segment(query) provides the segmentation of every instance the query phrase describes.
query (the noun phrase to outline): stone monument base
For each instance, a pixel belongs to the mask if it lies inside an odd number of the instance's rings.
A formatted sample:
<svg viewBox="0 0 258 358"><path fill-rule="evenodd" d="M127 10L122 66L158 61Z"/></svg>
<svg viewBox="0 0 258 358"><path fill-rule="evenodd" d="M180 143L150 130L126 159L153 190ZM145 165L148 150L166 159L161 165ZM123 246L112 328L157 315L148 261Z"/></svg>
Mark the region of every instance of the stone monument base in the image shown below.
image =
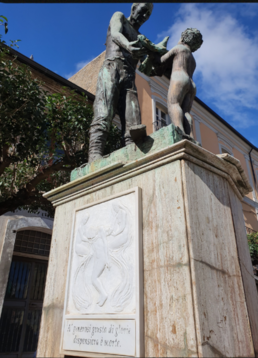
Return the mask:
<svg viewBox="0 0 258 358"><path fill-rule="evenodd" d="M242 199L251 189L238 160L226 154L217 156L187 140L183 140L174 144L168 141L170 126L155 133L147 140L154 143L144 150L134 144L112 153L110 157L95 162L83 169L83 176L74 175L71 182L46 194L56 207L54 226L38 347L37 357L62 357L66 356L89 357L118 356L173 357L251 357L258 353L258 300L246 236L241 203Z"/></svg>

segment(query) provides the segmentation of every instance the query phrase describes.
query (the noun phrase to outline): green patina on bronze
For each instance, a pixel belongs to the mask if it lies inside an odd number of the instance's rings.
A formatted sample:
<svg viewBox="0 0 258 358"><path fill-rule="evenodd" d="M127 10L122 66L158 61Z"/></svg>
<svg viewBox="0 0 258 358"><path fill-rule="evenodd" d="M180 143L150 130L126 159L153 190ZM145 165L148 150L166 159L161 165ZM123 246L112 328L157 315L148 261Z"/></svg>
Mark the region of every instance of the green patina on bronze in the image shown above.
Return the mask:
<svg viewBox="0 0 258 358"><path fill-rule="evenodd" d="M90 128L89 151L88 163L90 163L102 157L104 152L105 144L108 136L110 125L115 115L118 114L121 122L121 127L122 141L123 145L129 145L135 141L130 132L133 126L135 138L144 137L146 134L141 123L141 114L135 82L135 72L139 61L143 62L141 63L140 70L147 74L151 73L154 62L167 52L166 48L168 36L160 43L156 45L139 32L140 27L148 20L152 12L153 3L133 3L130 16L127 18L119 11L113 14L108 28L106 40L106 54L104 62L99 72L95 99L94 104L94 117Z"/></svg>
<svg viewBox="0 0 258 358"><path fill-rule="evenodd" d="M178 142L184 139L188 139L195 143L199 145L195 140L186 136L181 132L179 128L175 127L174 124L170 124L170 125L159 130L153 133L149 136L146 136L145 139L137 144L133 143L120 149L113 152L109 155L96 160L93 162L84 166L75 169L71 172L71 176L70 180L72 181L101 169L114 163L119 162L126 164L135 160L138 160L142 158L147 155L152 154L160 150Z"/></svg>
<svg viewBox="0 0 258 358"><path fill-rule="evenodd" d="M139 71L150 77L152 70L155 61L156 55L156 54L163 55L167 53L168 51L166 47L167 47L167 41L168 43L169 36L165 37L160 43L156 45L153 43L143 35L138 35L138 39L139 40L135 41L135 46L140 46L145 48L149 51L146 57L139 67Z"/></svg>

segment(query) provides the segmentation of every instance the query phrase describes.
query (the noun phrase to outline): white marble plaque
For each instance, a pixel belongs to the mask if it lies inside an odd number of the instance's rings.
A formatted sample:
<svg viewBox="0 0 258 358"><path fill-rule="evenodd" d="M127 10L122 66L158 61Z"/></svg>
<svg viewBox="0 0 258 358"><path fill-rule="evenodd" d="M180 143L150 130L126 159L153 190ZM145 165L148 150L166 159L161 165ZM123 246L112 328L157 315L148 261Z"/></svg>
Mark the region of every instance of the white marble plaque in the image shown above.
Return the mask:
<svg viewBox="0 0 258 358"><path fill-rule="evenodd" d="M135 320L66 320L64 330L64 349L66 350L90 352L100 353L115 354L131 356L135 355Z"/></svg>
<svg viewBox="0 0 258 358"><path fill-rule="evenodd" d="M70 249L63 330L63 341L61 349L65 351L76 351L137 356L143 356L143 350L141 342L143 315L141 290L142 285L141 252L141 239L140 188L135 188L80 208L75 211L72 237ZM93 327L97 328L96 333L92 332ZM86 327L91 327L88 332ZM116 337L119 332L120 336Z"/></svg>
<svg viewBox="0 0 258 358"><path fill-rule="evenodd" d="M104 202L84 209L77 212L75 220L74 241L71 266L70 271L70 285L69 289L67 313L71 314L102 313L108 313L125 312L130 313L135 312L135 226L134 193L127 195Z"/></svg>

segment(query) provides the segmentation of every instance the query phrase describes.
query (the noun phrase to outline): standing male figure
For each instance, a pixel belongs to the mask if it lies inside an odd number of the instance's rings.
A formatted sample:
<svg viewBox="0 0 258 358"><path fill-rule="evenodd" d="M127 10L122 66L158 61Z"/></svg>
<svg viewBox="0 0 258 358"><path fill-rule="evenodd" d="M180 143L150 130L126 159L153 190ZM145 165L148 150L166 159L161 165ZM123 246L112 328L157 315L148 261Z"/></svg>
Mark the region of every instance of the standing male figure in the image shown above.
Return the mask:
<svg viewBox="0 0 258 358"><path fill-rule="evenodd" d="M136 86L135 85L135 72L137 64L140 58L147 54L147 50L143 47L134 47L135 42L138 38L140 26L150 17L153 7L153 3L133 3L131 10L131 14L128 19L120 12L115 12L111 19L107 34L106 43L106 56L102 67L99 73L98 78L96 95L94 105L94 118L91 125L90 132L89 155L88 163L102 157L110 126L117 109L119 114L122 126L122 133L124 136L125 144L127 145L133 142L130 133L130 127L141 124L141 118Z"/></svg>

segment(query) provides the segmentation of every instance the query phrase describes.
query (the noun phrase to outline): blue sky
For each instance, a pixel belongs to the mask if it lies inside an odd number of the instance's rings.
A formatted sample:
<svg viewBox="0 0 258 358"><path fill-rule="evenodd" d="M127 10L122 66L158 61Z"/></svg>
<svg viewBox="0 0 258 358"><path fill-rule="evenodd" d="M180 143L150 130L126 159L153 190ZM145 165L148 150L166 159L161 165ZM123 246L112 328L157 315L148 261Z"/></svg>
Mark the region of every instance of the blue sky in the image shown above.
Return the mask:
<svg viewBox="0 0 258 358"><path fill-rule="evenodd" d="M258 4L253 3L202 4L194 4L154 3L153 13L148 21L142 26L140 31L154 42L159 42L164 36L171 36L167 48L171 48L178 42L181 32L188 27L197 27L203 35L204 42L200 50L194 53L197 63L197 67L194 77L197 87L197 96L255 145L258 147ZM1 4L1 14L7 17L9 21L9 33L3 37L7 41L21 39L19 51L29 57L32 53L35 61L64 77L68 78L90 61L105 50L105 39L110 18L115 11L121 11L129 17L131 3L76 4ZM3 26L0 31L3 34Z"/></svg>

